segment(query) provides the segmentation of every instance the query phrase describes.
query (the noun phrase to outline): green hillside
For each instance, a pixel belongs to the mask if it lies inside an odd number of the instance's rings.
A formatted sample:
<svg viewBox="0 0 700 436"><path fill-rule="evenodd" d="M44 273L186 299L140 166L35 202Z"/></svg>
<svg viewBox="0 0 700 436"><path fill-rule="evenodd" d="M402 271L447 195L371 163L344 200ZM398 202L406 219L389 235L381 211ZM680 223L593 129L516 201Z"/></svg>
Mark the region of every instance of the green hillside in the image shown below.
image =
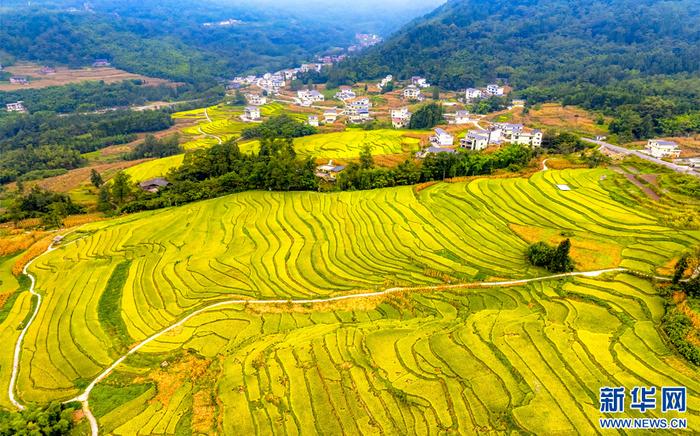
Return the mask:
<svg viewBox="0 0 700 436"><path fill-rule="evenodd" d="M574 3L562 0L455 0L447 3L430 14L407 25L382 45L351 61L331 77L332 81L381 77L391 73L403 79L422 74L443 88L454 89L485 85L500 78L509 83L532 103L554 99L612 113L625 123L611 126L629 137L642 137L663 133L662 121L696 109L700 90L700 79L696 76L700 68L700 4L694 1L624 0L605 1L585 0ZM683 128L675 125L665 127L670 130ZM647 100L650 95L660 99Z"/></svg>

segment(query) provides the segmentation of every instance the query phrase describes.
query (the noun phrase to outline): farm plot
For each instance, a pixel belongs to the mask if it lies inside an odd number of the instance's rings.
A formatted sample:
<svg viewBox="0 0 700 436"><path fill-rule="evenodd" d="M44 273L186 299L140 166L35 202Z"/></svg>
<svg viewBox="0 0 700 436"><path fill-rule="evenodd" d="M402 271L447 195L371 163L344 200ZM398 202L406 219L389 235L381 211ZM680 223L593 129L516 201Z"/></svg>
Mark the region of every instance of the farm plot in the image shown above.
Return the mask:
<svg viewBox="0 0 700 436"><path fill-rule="evenodd" d="M172 168L176 168L182 165L184 158L184 154L181 154L172 156L150 160L126 169L124 172L130 176L133 182L139 182L153 178L165 176Z"/></svg>
<svg viewBox="0 0 700 436"><path fill-rule="evenodd" d="M177 428L184 432L235 434L342 434L433 434L437 428L463 434L513 431L540 434L598 434L598 389L602 386L687 386L689 402L686 417L692 431L698 431L700 385L695 370L672 354L655 329L663 302L649 283L623 273L610 280L590 279L543 282L526 286L426 293L407 293L355 303L345 302L291 309L282 306L251 308L236 306L208 311L191 319L183 327L144 347L104 382L104 389L115 392L132 390L135 382L156 388L111 409L100 421L102 431L128 435ZM630 410L624 417L672 417L657 410L643 414ZM90 402L96 408L107 409L99 397ZM209 414L202 413L202 398L208 399ZM192 379L186 369L203 376ZM174 390L172 395L155 394Z"/></svg>
<svg viewBox="0 0 700 436"><path fill-rule="evenodd" d="M511 224L567 233L572 240L598 238L622 254L599 267L626 265L651 273L658 259L671 259L699 241L699 232L666 228L647 210L614 203L599 183L606 170L569 170L540 173L529 179L479 179L468 183L438 184L416 193L411 187L334 194L249 192L160 211L149 212L84 226L81 238L38 259L31 267L45 300L25 339L17 392L26 402L68 398L78 393L78 388L112 362L124 348L172 324L184 314L212 302L235 298L286 299L314 298L401 286L439 285L503 277L522 278L547 274L527 266L523 254L527 243L510 228ZM555 183L568 183L573 191L558 191ZM642 258L640 250L654 252L659 258ZM124 274L114 274L127 263ZM119 275L118 287L110 279Z"/></svg>
<svg viewBox="0 0 700 436"><path fill-rule="evenodd" d="M366 145L370 147L374 155L409 154L418 150L421 141L417 135L426 133L422 132L411 132L385 129L375 130L348 129L347 131L313 135L295 139L294 143L297 154L332 159L350 159L357 158ZM251 141L240 145L243 152L257 151L259 147L258 141Z"/></svg>

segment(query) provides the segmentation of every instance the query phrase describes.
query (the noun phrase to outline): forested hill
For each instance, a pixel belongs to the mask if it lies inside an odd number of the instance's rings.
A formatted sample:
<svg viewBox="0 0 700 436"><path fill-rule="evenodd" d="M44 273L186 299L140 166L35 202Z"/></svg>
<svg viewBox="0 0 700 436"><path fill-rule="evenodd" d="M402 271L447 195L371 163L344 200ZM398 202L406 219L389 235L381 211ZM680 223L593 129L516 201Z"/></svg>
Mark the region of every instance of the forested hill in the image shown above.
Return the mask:
<svg viewBox="0 0 700 436"><path fill-rule="evenodd" d="M511 84L519 94L531 102L555 100L605 112L617 118L611 129L624 138L633 139L668 133L683 133L700 129L700 117L697 112L700 101L700 3L696 0L452 0L426 16L413 21L382 44L349 61L331 75L330 81L340 83L392 74L404 79L414 75L423 75L443 88L456 89L484 85L499 78Z"/></svg>
<svg viewBox="0 0 700 436"><path fill-rule="evenodd" d="M484 84L498 77L507 79L518 88L535 85L555 85L565 82L587 82L603 86L611 81L646 75L692 73L700 69L700 3L695 0L578 0L458 0L449 2L428 15L409 24L382 45L366 53L364 57L352 63L353 70L362 76L376 77L391 73L404 77L416 74L428 75L429 80L447 88L457 88Z"/></svg>
<svg viewBox="0 0 700 436"><path fill-rule="evenodd" d="M90 2L79 0L37 0L33 1L5 0L0 11L0 62L7 63L7 57L44 63L75 66L89 65L97 58L106 58L118 67L132 72L180 81L201 82L248 72L265 72L295 66L302 62L313 60L320 53L337 51L354 43L356 32L374 32L395 30L420 11L427 10L406 7L396 12L394 17L380 18L370 10L349 11L338 5L319 8L285 7L288 3L262 2L247 0L94 0ZM232 19L232 24L216 25Z"/></svg>

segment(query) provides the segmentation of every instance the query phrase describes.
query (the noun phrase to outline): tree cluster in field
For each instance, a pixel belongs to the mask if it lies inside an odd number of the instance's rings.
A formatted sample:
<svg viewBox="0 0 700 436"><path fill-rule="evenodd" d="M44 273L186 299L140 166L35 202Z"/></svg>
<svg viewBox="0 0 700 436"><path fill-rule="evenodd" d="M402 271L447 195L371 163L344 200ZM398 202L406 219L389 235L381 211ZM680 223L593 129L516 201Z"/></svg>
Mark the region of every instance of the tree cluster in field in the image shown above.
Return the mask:
<svg viewBox="0 0 700 436"><path fill-rule="evenodd" d="M662 327L670 341L679 353L695 365L700 365L700 347L687 339L696 333L696 329L690 317L679 309L676 301L668 300L666 313L662 320ZM666 292L667 296L676 291L684 292L689 300L696 300L700 298L700 279L697 274L700 263L700 253L696 251L695 253L684 253L675 264L672 280L671 292ZM689 274L690 278L685 278Z"/></svg>
<svg viewBox="0 0 700 436"><path fill-rule="evenodd" d="M272 117L253 127L245 128L240 136L244 139L267 138L293 138L306 136L318 133L318 129L305 123L296 120L286 114L276 116Z"/></svg>
<svg viewBox="0 0 700 436"><path fill-rule="evenodd" d="M133 185L126 174L119 172L110 184L104 184L100 191L98 207L104 212L131 212L180 205L190 202L248 190L255 190L259 189L281 191L306 190L316 190L318 186L315 174L316 164L312 158L301 159L296 156L291 139L272 139L262 138L260 152L256 154L243 154L236 143L231 141L187 154L182 166L171 171L166 178L172 183L156 193L144 192Z"/></svg>
<svg viewBox="0 0 700 436"><path fill-rule="evenodd" d="M422 106L411 115L408 128L413 129L429 129L439 124L444 123L444 111L442 105L437 103L430 103Z"/></svg>
<svg viewBox="0 0 700 436"><path fill-rule="evenodd" d="M12 91L0 92L0 107L4 107L8 103L23 101L25 106L30 113L41 112L71 113L76 112L89 112L103 109L123 107L134 105L142 105L150 101L173 101L185 98L196 98L191 92L195 89L192 85L170 86L166 85L152 86L144 86L142 80L128 80L117 83L109 84L99 81L64 85L33 89L23 89Z"/></svg>
<svg viewBox="0 0 700 436"><path fill-rule="evenodd" d="M62 219L70 215L84 213L85 209L81 206L74 203L69 195L50 191L38 186L33 186L27 193L20 192L10 203L5 213L0 216L0 222L13 221L18 221L29 218L41 218L42 224L46 227L53 228L62 227ZM18 181L18 190L23 191L22 183Z"/></svg>
<svg viewBox="0 0 700 436"><path fill-rule="evenodd" d="M559 243L558 247L553 247L542 241L532 244L528 248L526 252L526 256L528 260L533 266L542 267L553 273L565 273L573 271L574 267L574 263L569 254L570 250L571 244L569 239L565 239Z"/></svg>
<svg viewBox="0 0 700 436"><path fill-rule="evenodd" d="M179 145L180 139L179 134L175 134L161 139L156 138L154 135L150 134L145 137L143 142L141 142L135 146L134 150L129 153L125 156L125 160L135 160L147 158L162 158L182 153L184 149Z"/></svg>
<svg viewBox="0 0 700 436"><path fill-rule="evenodd" d="M102 114L77 114L62 116L51 113L41 113L8 117L0 117L0 183L7 183L24 174L39 170L71 169L79 167L86 162L80 154L94 151L111 145L127 143L136 139L136 133L163 130L174 124L169 114L159 111L112 111Z"/></svg>
<svg viewBox="0 0 700 436"><path fill-rule="evenodd" d="M15 412L5 412L0 409L0 436L19 436L48 435L55 436L68 435L73 427L73 419L72 415L76 408L58 403L52 403L45 407L30 406L24 410Z"/></svg>
<svg viewBox="0 0 700 436"><path fill-rule="evenodd" d="M626 140L699 131L697 101L700 92L700 22L696 19L700 14L700 4L693 0L679 0L675 2L622 0L577 3L574 8L566 0L548 0L536 2L525 0L495 0L487 3L461 0L448 2L428 17L412 22L381 45L345 62L327 74L331 86L371 79L379 79L391 73L400 81L418 74L445 89L462 90L468 87L480 87L499 79L511 85L518 95L527 99L530 104L548 101L561 101L567 105L577 105L615 117L609 129Z"/></svg>

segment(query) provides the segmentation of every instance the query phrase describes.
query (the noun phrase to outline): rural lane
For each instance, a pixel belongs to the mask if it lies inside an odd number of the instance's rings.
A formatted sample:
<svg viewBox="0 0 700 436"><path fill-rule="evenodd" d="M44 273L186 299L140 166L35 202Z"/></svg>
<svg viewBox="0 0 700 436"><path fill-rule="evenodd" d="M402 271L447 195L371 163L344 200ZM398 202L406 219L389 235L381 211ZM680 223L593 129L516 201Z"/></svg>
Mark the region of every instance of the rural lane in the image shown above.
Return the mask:
<svg viewBox="0 0 700 436"><path fill-rule="evenodd" d="M218 136L210 134L205 133L202 129L201 127L202 126L198 127L199 132L206 137L211 137L215 138L218 142L218 144L222 144L223 143L222 139ZM209 124L213 122L208 113L208 109L206 107L204 110L204 114Z"/></svg>
<svg viewBox="0 0 700 436"><path fill-rule="evenodd" d="M218 302L199 309L187 315L180 320L134 345L127 353L120 357L96 377L90 383L81 394L64 403L76 401L81 403L84 414L89 421L92 435L97 436L99 432L98 422L91 412L89 405L89 395L96 385L108 376L129 356L163 335L181 326L194 317L210 310L237 304L259 305L276 304L289 304L298 305L324 303L381 296L400 292L442 290L465 288L477 288L511 286L569 277L596 277L606 273L631 271L626 268L611 268L592 271L565 273L525 279L491 282L478 282L447 285L407 287L393 287L382 291L351 294L325 298L294 300L282 299L268 300L235 299ZM52 243L45 252L35 258L24 267L23 272L31 281L30 291L32 295L37 297L37 304L31 317L23 329L16 343L11 379L8 394L13 405L22 411L24 407L15 396L15 390L20 361L22 342L27 331L36 317L41 305L41 295L35 291L36 279L28 270L32 263L57 248ZM662 276L656 279L669 280ZM73 244L76 240L64 245Z"/></svg>
<svg viewBox="0 0 700 436"><path fill-rule="evenodd" d="M643 153L637 150L631 150L627 148L615 145L602 141L586 138L581 138L583 141L598 145L602 148L606 148L616 153L619 153L627 155L632 155L665 167L679 173L682 173L700 177L700 173L697 172L690 167L678 165L673 163L664 161Z"/></svg>

